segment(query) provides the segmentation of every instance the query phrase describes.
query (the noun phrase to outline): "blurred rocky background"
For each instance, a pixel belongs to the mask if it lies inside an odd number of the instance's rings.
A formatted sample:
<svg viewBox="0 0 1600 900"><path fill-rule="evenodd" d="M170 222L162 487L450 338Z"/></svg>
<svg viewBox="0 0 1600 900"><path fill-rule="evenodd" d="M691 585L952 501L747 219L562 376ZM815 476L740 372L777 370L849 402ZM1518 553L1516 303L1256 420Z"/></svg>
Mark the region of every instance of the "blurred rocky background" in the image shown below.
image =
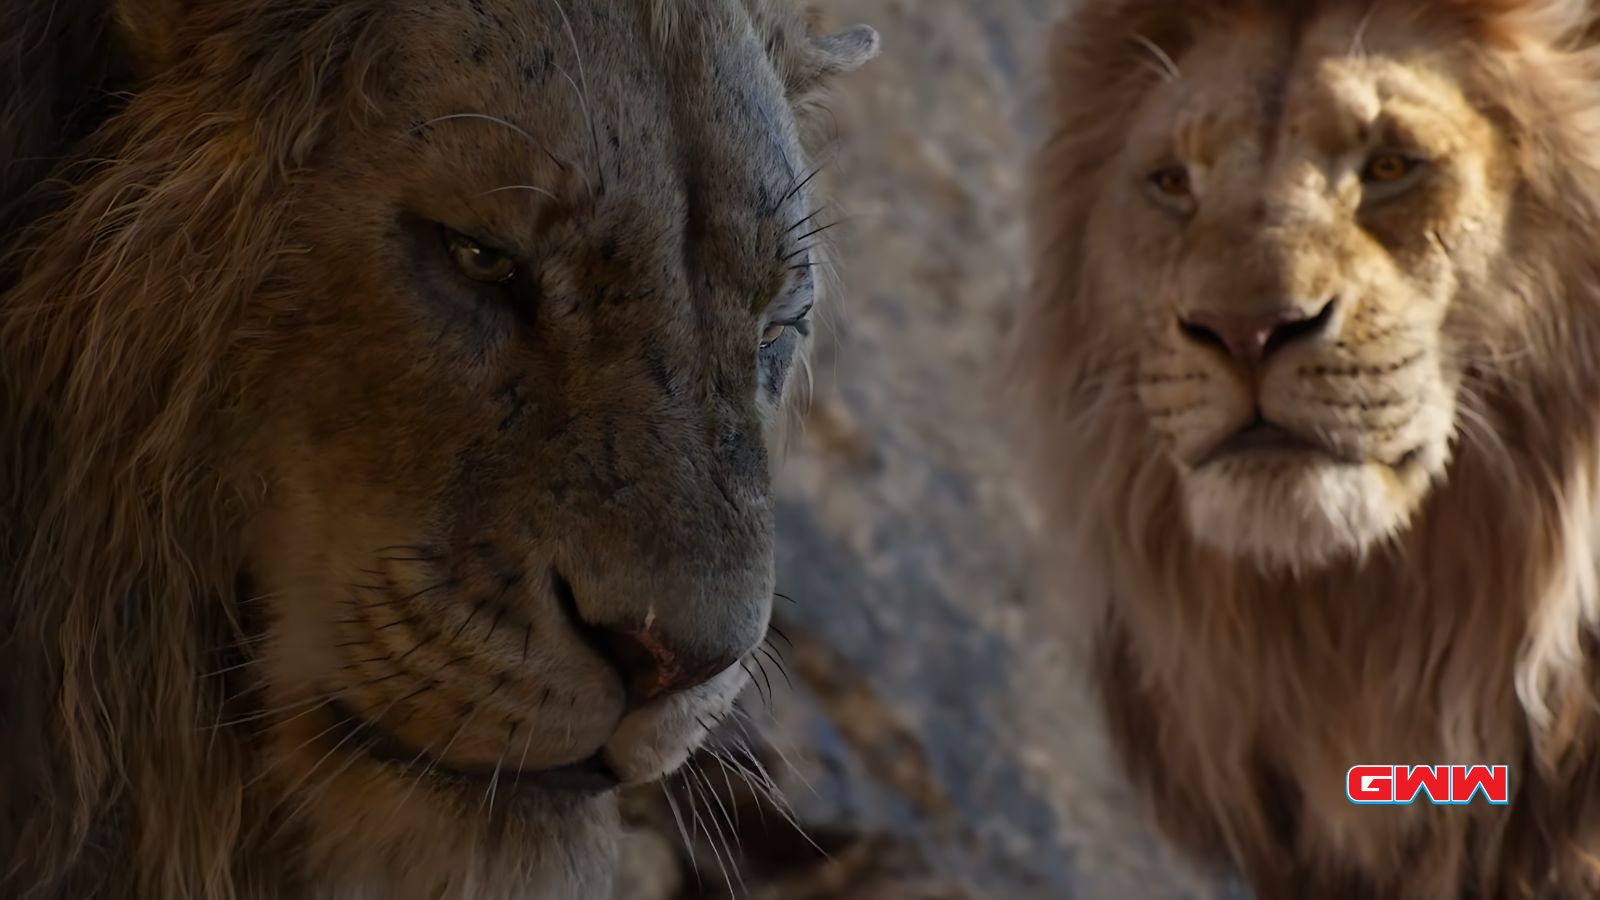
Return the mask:
<svg viewBox="0 0 1600 900"><path fill-rule="evenodd" d="M812 402L781 469L778 631L770 640L740 721L724 727L722 742L670 785L631 797L625 900L1013 900L1203 898L1214 895L1172 860L1107 759L1096 717L1065 644L1066 615L1030 581L1028 508L1012 477L997 371L1009 322L1024 287L1023 160L1036 138L1040 50L1058 0L817 0L831 27L870 23L883 34L884 55L840 82L832 107L835 144L819 180L830 197L839 288L819 330ZM794 809L787 815L753 789L773 777Z"/></svg>

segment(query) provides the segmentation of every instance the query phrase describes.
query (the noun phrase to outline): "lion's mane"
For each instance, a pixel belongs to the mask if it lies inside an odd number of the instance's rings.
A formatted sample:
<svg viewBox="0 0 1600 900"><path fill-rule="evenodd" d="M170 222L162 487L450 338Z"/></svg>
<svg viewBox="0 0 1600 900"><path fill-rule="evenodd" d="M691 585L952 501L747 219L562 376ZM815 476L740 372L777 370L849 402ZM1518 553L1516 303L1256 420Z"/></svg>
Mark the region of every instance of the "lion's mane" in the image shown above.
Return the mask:
<svg viewBox="0 0 1600 900"><path fill-rule="evenodd" d="M17 241L21 278L0 309L0 459L3 517L0 708L6 710L0 783L0 892L12 896L98 896L114 887L148 896L221 897L237 882L234 852L251 821L243 759L202 724L223 721L231 680L208 673L245 634L232 610L238 560L237 517L255 486L235 480L207 434L207 416L230 401L229 350L240 307L256 292L274 289L267 276L283 247L280 193L323 133L354 104L382 52L366 42L370 5L304 6L249 12L249 4L213 5L204 15L250 17L259 62L242 81L224 46L209 46L181 65L190 72L152 86L96 135L66 176L83 175L66 204ZM169 272L207 272L207 284L183 283ZM115 166L96 166L97 149L121 155ZM248 101L222 104L204 96L231 91ZM201 114L221 107L238 115Z"/></svg>
<svg viewBox="0 0 1600 900"><path fill-rule="evenodd" d="M1129 340L1080 298L1110 272L1082 248L1106 178L1161 50L1177 58L1201 16L1222 13L1263 16L1306 15L1342 2L1086 2L1053 34L1051 128L1036 157L1030 215L1036 277L1017 331L1016 374L1027 419L1028 472L1040 492L1052 572L1081 619L1114 745L1170 836L1201 860L1241 868L1263 898L1593 897L1600 784L1600 724L1595 695L1596 541L1600 531L1600 256L1593 237L1600 218L1600 74L1591 4L1558 0L1412 0L1399 6L1449 19L1466 39L1450 45L1470 74L1465 91L1510 139L1520 180L1498 281L1519 325L1513 334L1482 329L1466 340L1467 377L1451 468L1394 544L1302 577L1271 574L1205 547L1186 528L1178 477L1133 401ZM1357 809L1345 802L1342 759L1370 745L1443 751L1448 759L1357 759L1356 763L1508 763L1513 776L1511 807ZM1336 798L1320 806L1302 794L1308 783ZM1345 818L1308 824L1318 808Z"/></svg>

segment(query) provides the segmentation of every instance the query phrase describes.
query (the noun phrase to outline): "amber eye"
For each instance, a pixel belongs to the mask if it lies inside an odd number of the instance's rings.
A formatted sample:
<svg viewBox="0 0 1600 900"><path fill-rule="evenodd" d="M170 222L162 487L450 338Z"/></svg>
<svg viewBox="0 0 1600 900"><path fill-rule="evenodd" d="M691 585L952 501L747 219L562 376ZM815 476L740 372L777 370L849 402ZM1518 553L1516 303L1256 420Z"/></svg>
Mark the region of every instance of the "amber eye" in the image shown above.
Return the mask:
<svg viewBox="0 0 1600 900"><path fill-rule="evenodd" d="M1371 183L1391 183L1401 180L1412 172L1419 165L1418 161L1401 154L1389 152L1378 154L1369 159L1362 173L1363 181Z"/></svg>
<svg viewBox="0 0 1600 900"><path fill-rule="evenodd" d="M775 324L767 327L762 334L760 341L760 349L764 350L769 348L781 338L790 326L786 324Z"/></svg>
<svg viewBox="0 0 1600 900"><path fill-rule="evenodd" d="M490 284L499 284L509 280L516 274L516 262L504 253L482 245L470 238L457 232L447 230L446 235L447 248L456 267L467 277L473 280Z"/></svg>
<svg viewBox="0 0 1600 900"><path fill-rule="evenodd" d="M1189 196L1191 189L1189 174L1185 168L1180 166L1174 166L1157 171L1150 176L1150 180L1157 190L1167 196L1175 198L1183 198Z"/></svg>

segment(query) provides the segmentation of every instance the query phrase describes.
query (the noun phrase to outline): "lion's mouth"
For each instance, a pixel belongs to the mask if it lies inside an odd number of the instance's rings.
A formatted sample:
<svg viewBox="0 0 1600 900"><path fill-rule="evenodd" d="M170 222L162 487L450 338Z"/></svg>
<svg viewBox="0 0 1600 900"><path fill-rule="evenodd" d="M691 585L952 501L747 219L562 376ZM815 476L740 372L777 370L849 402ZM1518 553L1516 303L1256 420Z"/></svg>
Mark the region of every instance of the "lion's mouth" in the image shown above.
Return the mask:
<svg viewBox="0 0 1600 900"><path fill-rule="evenodd" d="M1278 454L1318 455L1335 461L1349 463L1356 462L1336 453L1327 446L1258 417L1255 421L1216 444L1200 458L1194 467L1199 468L1224 460L1243 456L1269 453Z"/></svg>
<svg viewBox="0 0 1600 900"><path fill-rule="evenodd" d="M429 778L512 791L532 791L584 795L599 795L619 787L622 781L601 752L573 764L539 770L528 770L499 766L463 765L451 763L409 746L399 737L364 717L341 699L335 697L327 706L336 723L330 734L332 740L383 764L395 765Z"/></svg>
<svg viewBox="0 0 1600 900"><path fill-rule="evenodd" d="M1216 444L1196 461L1192 467L1197 469L1226 460L1255 455L1306 456L1318 457L1338 464L1354 466L1377 463L1398 471L1410 468L1422 458L1423 448L1417 447L1392 460L1364 459L1341 452L1326 444L1306 437L1258 416L1256 420Z"/></svg>

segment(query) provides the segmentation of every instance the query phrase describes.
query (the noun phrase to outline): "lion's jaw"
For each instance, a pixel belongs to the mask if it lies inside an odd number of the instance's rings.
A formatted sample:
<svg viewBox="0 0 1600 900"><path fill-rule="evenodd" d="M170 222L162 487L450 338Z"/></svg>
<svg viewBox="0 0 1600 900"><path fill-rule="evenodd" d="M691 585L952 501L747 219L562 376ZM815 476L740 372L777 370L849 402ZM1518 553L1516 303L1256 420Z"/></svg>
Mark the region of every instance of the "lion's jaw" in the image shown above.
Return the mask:
<svg viewBox="0 0 1600 900"><path fill-rule="evenodd" d="M1109 225L1096 237L1108 317L1139 335L1133 380L1143 418L1176 469L1189 528L1197 541L1268 569L1307 570L1361 554L1403 531L1436 482L1446 476L1454 434L1459 425L1460 360L1451 328L1472 325L1478 293L1487 291L1484 261L1497 258L1508 195L1494 180L1496 142L1489 125L1446 74L1418 61L1347 54L1348 30L1330 22L1326 52L1311 44L1288 64L1274 34L1211 33L1185 55L1181 79L1153 88L1134 119L1133 138L1096 222ZM1376 155L1392 152L1417 165L1391 182L1374 182L1368 169ZM1278 118L1269 119L1274 67L1292 65ZM1158 180L1179 166L1188 183Z"/></svg>

